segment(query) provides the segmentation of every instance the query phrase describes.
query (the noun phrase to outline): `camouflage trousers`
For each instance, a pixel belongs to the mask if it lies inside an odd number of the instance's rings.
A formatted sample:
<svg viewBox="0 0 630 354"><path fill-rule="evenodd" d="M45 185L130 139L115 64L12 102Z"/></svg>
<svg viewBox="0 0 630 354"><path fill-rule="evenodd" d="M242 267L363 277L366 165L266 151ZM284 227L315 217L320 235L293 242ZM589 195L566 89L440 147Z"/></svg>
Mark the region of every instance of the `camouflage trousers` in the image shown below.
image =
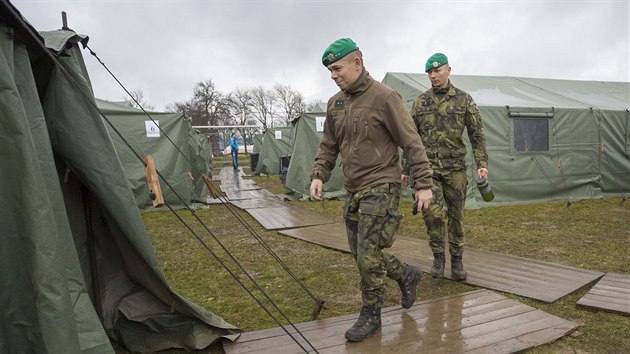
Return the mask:
<svg viewBox="0 0 630 354"><path fill-rule="evenodd" d="M381 307L384 301L385 287L385 276L394 279L401 278L403 271L403 264L394 256L382 250L393 244L399 226L401 215L398 211L401 187L397 182L369 187L356 193L348 193L344 209L344 216L349 246L352 255L357 263L361 281L363 306L376 307Z"/></svg>
<svg viewBox="0 0 630 354"><path fill-rule="evenodd" d="M459 256L463 255L464 240L463 223L466 192L468 181L466 173L457 171L440 174L434 174L432 190L433 198L427 211L423 215L429 238L429 245L433 253L441 253L445 252L445 219L447 223L446 231L448 235L449 250L450 256Z"/></svg>

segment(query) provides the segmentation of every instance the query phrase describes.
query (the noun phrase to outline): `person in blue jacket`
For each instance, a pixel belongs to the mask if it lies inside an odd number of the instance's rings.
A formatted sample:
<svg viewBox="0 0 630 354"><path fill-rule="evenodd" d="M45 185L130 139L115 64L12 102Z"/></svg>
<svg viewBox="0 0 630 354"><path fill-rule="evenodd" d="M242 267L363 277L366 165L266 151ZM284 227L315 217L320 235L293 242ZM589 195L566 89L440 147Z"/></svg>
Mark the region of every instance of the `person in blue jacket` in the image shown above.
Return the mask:
<svg viewBox="0 0 630 354"><path fill-rule="evenodd" d="M239 147L235 132L234 134L233 132L230 139L231 154L232 156L232 161L234 170L238 170L238 153Z"/></svg>

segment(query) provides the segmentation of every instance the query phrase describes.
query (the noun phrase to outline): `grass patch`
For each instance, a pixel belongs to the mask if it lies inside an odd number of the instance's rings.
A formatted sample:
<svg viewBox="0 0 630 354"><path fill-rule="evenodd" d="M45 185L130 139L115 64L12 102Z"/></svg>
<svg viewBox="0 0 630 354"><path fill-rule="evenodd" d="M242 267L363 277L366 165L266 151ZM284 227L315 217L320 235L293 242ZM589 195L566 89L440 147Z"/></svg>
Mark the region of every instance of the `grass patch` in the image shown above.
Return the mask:
<svg viewBox="0 0 630 354"><path fill-rule="evenodd" d="M622 203L621 198L576 201L568 208L560 202L513 206L491 207L465 211L465 227L467 247L475 248L542 260L602 272L630 273L630 202ZM161 266L173 289L184 297L216 314L245 331L276 327L277 323L257 304L212 255L199 244L170 212L150 212L142 215ZM195 228L219 259L233 271L248 289L261 298L260 293L221 247L219 242L229 251L289 318L294 323L309 321L314 305L313 298L293 280L225 206L212 205L196 212L212 231L212 236L197 226L188 212L180 211L180 215ZM280 235L274 231L265 231L248 213L234 209L280 258L313 295L326 301L319 318L333 317L359 311L360 297L356 265L350 255ZM548 304L510 294L504 295L565 319L578 322L581 326L576 334L528 351L534 353L630 353L630 318L615 314L578 309L575 304L591 286ZM462 293L478 288L444 279L433 279L425 274L422 278L418 298L422 300ZM402 221L400 235L427 240L422 218L411 216L411 202L401 202L401 209L407 214ZM341 222L342 201L327 201L323 203L290 202ZM277 177L258 176L253 178L259 186L275 194L284 194L284 188ZM399 303L398 284L388 280L385 307ZM238 160L244 170L249 173L248 160L244 157ZM202 353L221 353L220 348L215 347ZM215 169L222 167L220 158L214 160ZM264 299L276 318L282 318Z"/></svg>

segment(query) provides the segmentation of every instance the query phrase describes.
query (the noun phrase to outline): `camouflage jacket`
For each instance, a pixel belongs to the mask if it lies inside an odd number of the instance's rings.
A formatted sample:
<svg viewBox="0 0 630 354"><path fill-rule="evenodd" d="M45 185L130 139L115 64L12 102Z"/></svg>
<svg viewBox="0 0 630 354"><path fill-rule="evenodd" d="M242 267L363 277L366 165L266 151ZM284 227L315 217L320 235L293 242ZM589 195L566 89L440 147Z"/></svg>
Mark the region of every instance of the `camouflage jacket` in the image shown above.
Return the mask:
<svg viewBox="0 0 630 354"><path fill-rule="evenodd" d="M357 192L367 187L385 183L400 183L401 170L399 158L398 146L402 147L407 156L413 156L408 160L417 189L429 189L432 185L432 174L423 144L415 128L410 115L400 97L395 91L372 78L364 68L358 79L348 88L332 96L328 102L327 112L322 139L313 164L311 179L319 179L325 182L329 179L339 153L344 177L344 186L348 192Z"/></svg>
<svg viewBox="0 0 630 354"><path fill-rule="evenodd" d="M477 168L488 168L488 158L483 124L478 107L471 96L466 92L455 87L449 82L449 86L442 92L441 97L436 95L435 88L430 89L416 98L411 109L411 114L424 144L426 148L426 152L432 167L436 172L457 171L462 171L466 169L466 149L463 139L464 128L467 130Z"/></svg>

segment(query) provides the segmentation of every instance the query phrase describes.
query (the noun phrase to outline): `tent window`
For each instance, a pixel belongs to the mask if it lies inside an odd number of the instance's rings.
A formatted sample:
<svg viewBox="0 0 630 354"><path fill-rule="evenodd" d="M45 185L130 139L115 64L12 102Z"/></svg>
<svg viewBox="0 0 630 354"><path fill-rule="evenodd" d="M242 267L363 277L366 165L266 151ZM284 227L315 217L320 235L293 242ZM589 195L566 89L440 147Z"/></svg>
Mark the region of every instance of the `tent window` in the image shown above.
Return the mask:
<svg viewBox="0 0 630 354"><path fill-rule="evenodd" d="M516 151L549 151L549 119L533 118L514 118L514 147Z"/></svg>

